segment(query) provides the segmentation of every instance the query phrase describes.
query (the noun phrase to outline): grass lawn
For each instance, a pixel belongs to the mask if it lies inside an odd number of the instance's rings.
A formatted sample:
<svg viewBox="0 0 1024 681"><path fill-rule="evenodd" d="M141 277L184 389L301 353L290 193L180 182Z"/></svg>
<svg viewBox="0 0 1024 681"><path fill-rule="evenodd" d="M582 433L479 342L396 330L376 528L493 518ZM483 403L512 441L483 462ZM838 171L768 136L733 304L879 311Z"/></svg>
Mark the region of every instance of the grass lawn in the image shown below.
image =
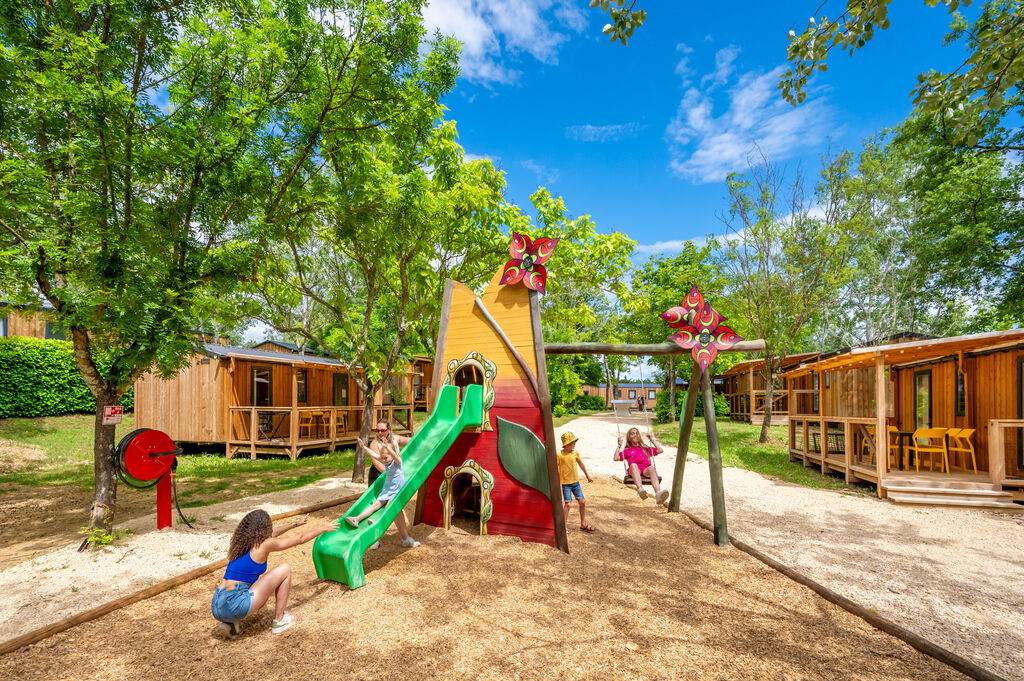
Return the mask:
<svg viewBox="0 0 1024 681"><path fill-rule="evenodd" d="M565 414L562 416L553 416L553 425L555 429L577 418L588 416L595 414L608 412L610 410L604 409L606 410L579 410L579 412L574 414Z"/></svg>
<svg viewBox="0 0 1024 681"><path fill-rule="evenodd" d="M91 490L93 483L93 415L66 415L57 417L0 419L0 442L0 457L0 483L36 486L76 485L83 490ZM337 475L352 468L353 450L349 448L331 453L301 455L294 463L286 457L264 457L253 461L245 457L228 459L221 453L202 453L181 455L178 459L177 477L179 498L183 507L201 506L240 497L302 486L322 478ZM134 428L133 415L127 414L115 433L118 440Z"/></svg>
<svg viewBox="0 0 1024 681"><path fill-rule="evenodd" d="M821 473L817 468L805 467L799 462L789 462L787 433L785 426L774 426L769 429L769 443L762 444L757 441L760 434L760 425L719 417L718 422L719 439L723 465L752 471L785 481L817 488L842 489L868 494L874 487L858 484L848 485L844 478ZM689 450L707 460L707 441L703 417L696 417L694 423ZM678 445L679 423L655 424L654 431L663 442L674 446Z"/></svg>

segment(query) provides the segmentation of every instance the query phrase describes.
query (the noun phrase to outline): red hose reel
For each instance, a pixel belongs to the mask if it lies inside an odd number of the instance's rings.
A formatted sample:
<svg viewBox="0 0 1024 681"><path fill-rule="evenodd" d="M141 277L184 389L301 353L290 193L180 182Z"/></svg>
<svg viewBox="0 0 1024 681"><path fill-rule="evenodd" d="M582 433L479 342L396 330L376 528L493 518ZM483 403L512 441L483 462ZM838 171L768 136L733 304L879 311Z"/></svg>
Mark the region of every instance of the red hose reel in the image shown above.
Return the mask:
<svg viewBox="0 0 1024 681"><path fill-rule="evenodd" d="M114 464L119 478L127 485L136 489L147 489L155 486L157 494L157 525L159 530L172 525L172 515L171 506L172 498L180 516L187 526L192 527L184 517L177 502L175 483L176 456L182 452L165 432L143 428L133 431L120 440L114 452Z"/></svg>

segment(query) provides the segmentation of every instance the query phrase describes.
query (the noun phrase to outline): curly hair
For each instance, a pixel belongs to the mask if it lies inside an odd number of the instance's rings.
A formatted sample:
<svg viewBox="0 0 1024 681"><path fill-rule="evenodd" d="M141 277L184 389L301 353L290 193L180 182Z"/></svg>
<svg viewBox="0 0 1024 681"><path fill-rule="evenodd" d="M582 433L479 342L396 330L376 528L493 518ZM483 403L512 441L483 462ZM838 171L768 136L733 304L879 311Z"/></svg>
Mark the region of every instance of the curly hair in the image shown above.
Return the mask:
<svg viewBox="0 0 1024 681"><path fill-rule="evenodd" d="M246 514L239 523L232 536L230 543L228 555L228 560L234 560L246 554L253 548L272 536L273 527L270 516L265 510L257 509Z"/></svg>

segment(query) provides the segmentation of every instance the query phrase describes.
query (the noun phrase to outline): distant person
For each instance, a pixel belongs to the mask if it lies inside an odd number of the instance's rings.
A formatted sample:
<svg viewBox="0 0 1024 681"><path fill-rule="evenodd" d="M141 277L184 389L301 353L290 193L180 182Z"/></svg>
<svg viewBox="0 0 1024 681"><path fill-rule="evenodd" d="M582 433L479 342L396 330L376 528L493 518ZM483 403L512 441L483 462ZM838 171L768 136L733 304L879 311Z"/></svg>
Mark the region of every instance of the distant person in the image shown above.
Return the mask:
<svg viewBox="0 0 1024 681"><path fill-rule="evenodd" d="M361 439L357 439L358 444L370 455L375 467L384 473L385 477L383 487L376 500L372 503L357 516L344 518L353 527L358 527L359 523L381 508L392 502L406 483L403 471L399 443L396 435L386 439L381 436L390 432L390 426L387 421L381 420L377 425L378 439L373 443L374 447L368 447ZM409 535L403 511L399 509L394 523L402 537L402 545L408 548L414 548L421 545Z"/></svg>
<svg viewBox="0 0 1024 681"><path fill-rule="evenodd" d="M373 438L368 447L364 446L364 450L380 453L382 448L385 444L392 443L399 448L406 445L411 438L395 434L391 429L389 421L380 418L375 425ZM380 475L385 471L385 467L371 456L371 464L369 469L367 487L371 486ZM396 527L405 536L409 535L405 527L405 517L401 514L400 521L396 519ZM372 550L380 549L382 540L378 540L368 548Z"/></svg>
<svg viewBox="0 0 1024 681"><path fill-rule="evenodd" d="M617 461L622 460L627 463L629 473L637 490L638 496L642 499L646 499L648 495L642 484L642 475L648 475L655 492L655 499L660 504L668 498L669 492L661 488L659 476L651 458L664 451L651 430L647 433L650 446L645 446L638 428L634 427L627 432L625 440L627 448L623 449L623 439L620 434L613 459Z"/></svg>
<svg viewBox="0 0 1024 681"><path fill-rule="evenodd" d="M594 531L594 527L585 522L585 502L578 476L577 467L582 470L588 481L592 483L593 481L575 448L575 444L578 439L570 431L562 434L561 439L563 447L557 456L560 480L563 497L565 521L568 525L568 517L572 499L574 496L578 501L580 516L580 530L590 533Z"/></svg>
<svg viewBox="0 0 1024 681"><path fill-rule="evenodd" d="M642 394L637 397L637 410L643 412L645 409L645 399Z"/></svg>
<svg viewBox="0 0 1024 681"><path fill-rule="evenodd" d="M275 528L268 513L259 508L245 515L236 527L230 542L228 556L229 562L223 578L214 593L211 604L212 615L221 623L217 632L228 638L235 639L241 635L240 622L263 606L273 593L275 597L275 613L270 633L280 634L295 623L295 616L285 612L291 581L291 568L286 562L267 572L268 555L308 542L323 533L338 530L338 520L307 530L296 536L285 538L280 537L285 531L306 524L308 516Z"/></svg>

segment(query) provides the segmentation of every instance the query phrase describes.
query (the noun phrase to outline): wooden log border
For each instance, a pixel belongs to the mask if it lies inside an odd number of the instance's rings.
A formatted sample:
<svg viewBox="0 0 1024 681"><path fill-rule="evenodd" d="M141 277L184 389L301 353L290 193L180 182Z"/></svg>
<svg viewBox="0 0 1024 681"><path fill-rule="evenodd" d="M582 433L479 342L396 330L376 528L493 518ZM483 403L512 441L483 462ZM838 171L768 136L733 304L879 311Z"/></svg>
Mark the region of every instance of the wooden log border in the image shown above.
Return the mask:
<svg viewBox="0 0 1024 681"><path fill-rule="evenodd" d="M730 535L729 540L734 547L744 552L796 582L810 589L826 600L860 618L875 628L899 639L926 655L978 681L1007 681L1007 679L985 669L965 658L922 637L798 572L792 568L765 554L758 549ZM701 528L714 534L714 527L709 523L697 517L685 509L681 509L682 513ZM612 476L615 480L628 485L622 478ZM661 504L667 508L667 503Z"/></svg>
<svg viewBox="0 0 1024 681"><path fill-rule="evenodd" d="M78 625L97 619L116 610L163 593L173 588L226 567L228 560L222 559L119 598L73 616L0 643L0 656L14 652ZM271 516L273 521L302 514L310 513L357 500L362 494L353 494L340 498L303 507Z"/></svg>

